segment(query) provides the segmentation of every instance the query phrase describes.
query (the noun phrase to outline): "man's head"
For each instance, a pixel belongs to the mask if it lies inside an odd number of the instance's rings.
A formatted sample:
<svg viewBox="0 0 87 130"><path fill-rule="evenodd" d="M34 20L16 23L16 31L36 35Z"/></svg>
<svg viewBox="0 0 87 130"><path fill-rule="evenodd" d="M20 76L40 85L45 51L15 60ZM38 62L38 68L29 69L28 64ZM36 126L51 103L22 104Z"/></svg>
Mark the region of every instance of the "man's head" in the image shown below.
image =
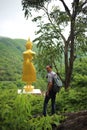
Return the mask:
<svg viewBox="0 0 87 130"><path fill-rule="evenodd" d="M46 68L47 72L51 72L52 70L52 66L51 65L47 65Z"/></svg>

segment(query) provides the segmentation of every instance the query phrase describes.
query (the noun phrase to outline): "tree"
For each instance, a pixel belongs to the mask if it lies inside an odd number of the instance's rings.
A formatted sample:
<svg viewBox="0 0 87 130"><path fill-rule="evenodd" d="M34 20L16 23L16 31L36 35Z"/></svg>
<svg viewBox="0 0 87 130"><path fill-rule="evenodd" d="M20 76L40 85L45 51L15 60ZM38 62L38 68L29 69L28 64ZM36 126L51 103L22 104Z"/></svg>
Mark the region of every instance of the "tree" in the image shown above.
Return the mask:
<svg viewBox="0 0 87 130"><path fill-rule="evenodd" d="M57 0L60 1L62 4L65 10L66 11L60 11L57 6L55 7L53 11L49 13L48 8L45 7L45 3L47 2L47 7L51 0L22 0L23 10L25 10L25 16L28 17L31 12L32 7L33 8L38 9L43 9L47 15L50 22L53 27L53 28L58 35L57 34L58 38L60 36L63 43L63 47L65 64L65 76L64 85L66 90L69 86L71 81L72 71L73 73L73 67L76 56L76 52L79 47L79 46L83 46L87 45L87 38L85 34L87 27L87 0L73 0L71 4L72 6L71 11L68 6L65 2L64 0ZM70 28L70 30L68 36L68 38L66 38L62 32L62 27L65 27L65 23L67 27L68 24Z"/></svg>
<svg viewBox="0 0 87 130"><path fill-rule="evenodd" d="M37 47L39 48L37 58L39 60L36 60L36 64L40 67L37 68L38 72L39 70L41 74L42 71L42 75L44 78L44 74L45 70L44 72L45 67L47 64L51 64L55 69L55 70L60 77L60 73L62 70L63 67L60 65L64 65L62 64L63 62L63 55L62 50L63 52L63 47L60 35L59 36L57 32L56 34L57 30L58 30L56 27L56 33L55 31L52 25L51 24L51 23L42 24L44 23L41 19L40 21L40 16L35 18L34 17L33 21L37 21L37 27L38 25L40 29L36 32L36 35L39 36L35 38L33 42L36 43ZM61 71L59 71L60 69Z"/></svg>

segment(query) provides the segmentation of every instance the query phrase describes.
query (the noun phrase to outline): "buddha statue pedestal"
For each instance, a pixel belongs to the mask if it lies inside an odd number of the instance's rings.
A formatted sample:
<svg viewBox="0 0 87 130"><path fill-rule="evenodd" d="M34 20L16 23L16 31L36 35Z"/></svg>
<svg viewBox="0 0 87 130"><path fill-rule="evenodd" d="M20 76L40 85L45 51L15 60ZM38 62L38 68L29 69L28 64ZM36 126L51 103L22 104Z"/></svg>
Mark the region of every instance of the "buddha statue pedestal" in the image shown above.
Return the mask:
<svg viewBox="0 0 87 130"><path fill-rule="evenodd" d="M32 89L32 91L26 91L24 88L22 93L24 94L28 94L37 95L41 95L42 94L40 89Z"/></svg>
<svg viewBox="0 0 87 130"><path fill-rule="evenodd" d="M18 89L18 94L27 94L38 95L42 95L41 90L39 89L34 89L31 91L26 91L25 89L21 90L23 89Z"/></svg>
<svg viewBox="0 0 87 130"><path fill-rule="evenodd" d="M27 85L23 87L25 88L23 90L26 92L32 92L34 88L35 87L31 85Z"/></svg>
<svg viewBox="0 0 87 130"><path fill-rule="evenodd" d="M23 90L19 89L18 90L18 94L24 93L22 94L28 94L41 95L41 90L39 89L34 89L34 86L30 85L25 85L27 86L24 86Z"/></svg>

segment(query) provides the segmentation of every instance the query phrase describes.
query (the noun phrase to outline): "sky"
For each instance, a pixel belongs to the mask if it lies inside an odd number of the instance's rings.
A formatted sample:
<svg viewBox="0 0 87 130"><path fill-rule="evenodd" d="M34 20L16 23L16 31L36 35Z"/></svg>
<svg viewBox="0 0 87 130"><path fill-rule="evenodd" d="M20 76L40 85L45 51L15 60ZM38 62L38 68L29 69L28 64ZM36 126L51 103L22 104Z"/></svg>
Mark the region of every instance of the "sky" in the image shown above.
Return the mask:
<svg viewBox="0 0 87 130"><path fill-rule="evenodd" d="M11 38L15 39L13 38L19 38L26 39L31 38L29 39L34 40L35 36L36 38L35 34L36 28L37 28L35 22L34 24L29 16L28 20L26 20L26 18L24 16L24 10L23 12L22 7L21 0L7 0L7 3L6 0L0 0L0 36L2 36ZM67 4L69 4L69 1L67 1Z"/></svg>
<svg viewBox="0 0 87 130"><path fill-rule="evenodd" d="M24 10L23 12L22 7L21 0L0 0L0 36L8 37L10 38L14 38L12 39L17 38L28 39L30 36L31 41L32 40L35 38L35 34L34 34L36 26L35 24L34 26L34 22L33 24L31 19L30 17L27 21L26 18L24 16Z"/></svg>

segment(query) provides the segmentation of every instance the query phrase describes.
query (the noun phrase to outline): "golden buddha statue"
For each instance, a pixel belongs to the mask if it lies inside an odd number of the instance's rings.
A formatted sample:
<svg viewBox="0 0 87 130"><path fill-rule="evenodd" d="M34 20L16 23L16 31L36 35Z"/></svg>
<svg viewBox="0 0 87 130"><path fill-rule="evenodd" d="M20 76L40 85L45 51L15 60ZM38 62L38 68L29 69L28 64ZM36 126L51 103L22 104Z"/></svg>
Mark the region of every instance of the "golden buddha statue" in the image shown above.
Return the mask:
<svg viewBox="0 0 87 130"><path fill-rule="evenodd" d="M36 52L32 51L32 43L29 38L28 41L26 43L26 51L23 52L23 60L24 58L23 67L23 72L22 81L26 82L27 84L24 88L26 92L32 91L34 88L32 85L33 84L31 83L36 81L36 71L34 66L32 62L33 59L35 55L35 53Z"/></svg>

